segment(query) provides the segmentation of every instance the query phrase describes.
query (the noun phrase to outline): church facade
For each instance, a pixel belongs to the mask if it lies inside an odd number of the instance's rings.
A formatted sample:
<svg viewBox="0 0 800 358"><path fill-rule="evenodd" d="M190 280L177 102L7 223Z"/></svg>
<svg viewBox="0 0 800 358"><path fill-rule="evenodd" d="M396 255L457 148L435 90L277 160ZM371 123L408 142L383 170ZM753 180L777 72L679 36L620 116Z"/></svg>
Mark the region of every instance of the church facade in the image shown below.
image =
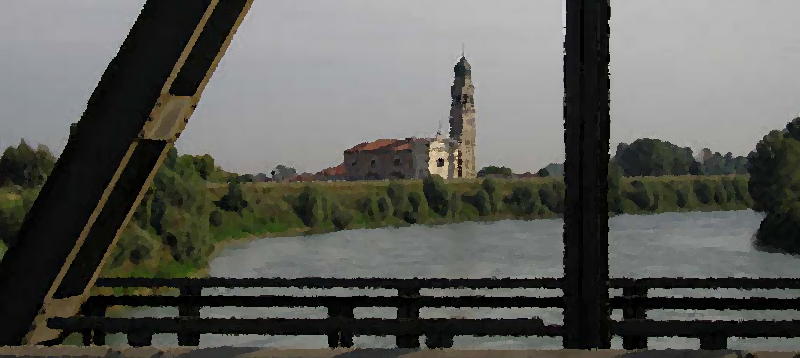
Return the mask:
<svg viewBox="0 0 800 358"><path fill-rule="evenodd" d="M475 161L476 141L474 90L471 77L471 66L463 55L454 67L455 78L451 90L451 101L449 121L449 137L439 133L433 138L380 139L359 144L344 151L344 162L336 169L344 180L370 180L424 178L430 175L438 175L445 179L460 178L476 178Z"/></svg>

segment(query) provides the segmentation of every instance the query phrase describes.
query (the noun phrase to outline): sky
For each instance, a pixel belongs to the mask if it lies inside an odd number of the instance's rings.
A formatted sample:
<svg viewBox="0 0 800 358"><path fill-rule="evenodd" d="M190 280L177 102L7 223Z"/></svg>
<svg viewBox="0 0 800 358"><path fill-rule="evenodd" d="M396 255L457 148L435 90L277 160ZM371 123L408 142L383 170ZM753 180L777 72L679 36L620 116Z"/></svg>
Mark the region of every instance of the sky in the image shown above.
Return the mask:
<svg viewBox="0 0 800 358"><path fill-rule="evenodd" d="M240 172L269 172L277 163L312 172L341 163L343 150L362 142L380 138L431 137L442 124L445 133L454 65L464 42L476 85L477 165L506 165L521 173L563 160L563 13L561 0L256 0L205 92L197 110L176 145L181 153L211 154L224 169ZM613 0L611 27L611 147L643 137L659 138L683 146L746 155L769 130L781 127L800 112L800 24L795 17L800 11L800 0ZM58 155L66 143L69 125L79 119L96 84L139 13L144 0L5 0L0 25L0 148L17 143L23 137L30 143L44 143Z"/></svg>

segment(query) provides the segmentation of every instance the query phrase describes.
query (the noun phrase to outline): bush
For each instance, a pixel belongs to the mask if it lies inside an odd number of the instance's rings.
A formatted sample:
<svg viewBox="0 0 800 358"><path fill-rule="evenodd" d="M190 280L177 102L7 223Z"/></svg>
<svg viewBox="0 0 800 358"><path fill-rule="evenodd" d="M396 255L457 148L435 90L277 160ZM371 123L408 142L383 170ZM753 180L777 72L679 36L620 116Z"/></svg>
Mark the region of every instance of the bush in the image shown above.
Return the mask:
<svg viewBox="0 0 800 358"><path fill-rule="evenodd" d="M306 226L311 227L317 227L326 222L329 216L329 200L320 189L314 186L306 186L303 191L299 196L296 211L298 215Z"/></svg>
<svg viewBox="0 0 800 358"><path fill-rule="evenodd" d="M450 207L449 200L451 196L447 186L439 175L430 175L423 180L423 191L428 204L433 211L441 216L446 216Z"/></svg>
<svg viewBox="0 0 800 358"><path fill-rule="evenodd" d="M478 190L474 196L470 196L466 197L468 202L477 208L479 216L487 216L492 214L492 206L490 197L488 193L484 190Z"/></svg>
<svg viewBox="0 0 800 358"><path fill-rule="evenodd" d="M493 178L489 177L483 180L481 186L483 190L488 194L490 204L490 208L492 213L497 213L500 209L500 200L498 200L497 185L496 181Z"/></svg>
<svg viewBox="0 0 800 358"><path fill-rule="evenodd" d="M353 220L353 216L351 212L347 209L343 208L339 205L333 206L332 218L332 222L336 229L341 230L347 229Z"/></svg>
<svg viewBox="0 0 800 358"><path fill-rule="evenodd" d="M224 210L229 211L240 213L248 204L244 199L240 185L238 181L235 180L228 183L228 191L220 200L215 202L217 206Z"/></svg>
<svg viewBox="0 0 800 358"><path fill-rule="evenodd" d="M506 197L504 201L514 214L519 215L530 215L536 213L540 202L538 193L536 193L530 185L521 185L513 188L511 194Z"/></svg>
<svg viewBox="0 0 800 358"><path fill-rule="evenodd" d="M655 203L657 204L652 194L647 187L643 182L638 180L635 180L630 183L631 185L632 191L626 193L627 198L633 202L641 210L651 210Z"/></svg>
<svg viewBox="0 0 800 358"><path fill-rule="evenodd" d="M421 193L416 191L408 193L408 201L411 207L411 211L407 212L404 216L403 219L410 224L421 223L425 222L427 219L428 209L428 205L424 195Z"/></svg>
<svg viewBox="0 0 800 358"><path fill-rule="evenodd" d="M408 194L405 186L401 183L396 181L391 181L387 189L387 194L389 198L394 209L394 215L400 219L404 219L412 209L410 204L408 200Z"/></svg>
<svg viewBox="0 0 800 358"><path fill-rule="evenodd" d="M222 217L222 213L218 210L213 210L209 215L209 224L214 227L218 227L222 225L223 221Z"/></svg>
<svg viewBox="0 0 800 358"><path fill-rule="evenodd" d="M555 182L549 185L545 184L538 191L538 193L542 204L552 212L557 213L564 213L564 184L561 182Z"/></svg>
<svg viewBox="0 0 800 358"><path fill-rule="evenodd" d="M689 206L690 200L690 196L692 192L690 187L684 183L676 183L675 187L676 201L676 205L680 208L685 208Z"/></svg>
<svg viewBox="0 0 800 358"><path fill-rule="evenodd" d="M707 204L711 203L714 199L715 191L713 187L707 182L703 180L700 180L693 183L693 186L695 195L702 204Z"/></svg>

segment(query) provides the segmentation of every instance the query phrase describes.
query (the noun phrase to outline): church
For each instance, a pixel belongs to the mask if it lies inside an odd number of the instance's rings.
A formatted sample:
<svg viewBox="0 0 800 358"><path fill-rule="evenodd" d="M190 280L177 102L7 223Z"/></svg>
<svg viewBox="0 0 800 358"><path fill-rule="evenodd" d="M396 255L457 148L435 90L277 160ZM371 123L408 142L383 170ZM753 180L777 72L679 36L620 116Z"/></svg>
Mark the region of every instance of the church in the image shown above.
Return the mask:
<svg viewBox="0 0 800 358"><path fill-rule="evenodd" d="M359 144L344 151L344 160L341 165L327 170L344 180L371 180L423 178L434 174L446 179L476 177L475 158L476 137L475 120L474 88L471 77L471 66L463 55L454 67L454 81L451 87L451 103L449 119L449 136L443 136L440 131L434 138L380 139Z"/></svg>

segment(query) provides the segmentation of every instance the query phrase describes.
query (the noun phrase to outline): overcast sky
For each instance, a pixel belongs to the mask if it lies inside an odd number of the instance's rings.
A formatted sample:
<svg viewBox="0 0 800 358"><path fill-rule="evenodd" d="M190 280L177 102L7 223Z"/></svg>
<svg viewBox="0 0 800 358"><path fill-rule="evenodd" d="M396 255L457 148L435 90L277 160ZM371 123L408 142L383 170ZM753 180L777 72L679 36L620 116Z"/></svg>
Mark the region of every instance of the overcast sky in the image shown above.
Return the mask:
<svg viewBox="0 0 800 358"><path fill-rule="evenodd" d="M342 150L369 139L433 135L448 114L452 69L465 42L476 88L478 165L507 165L519 172L538 169L550 162L563 161L562 0L256 0L178 143L181 153L211 153L225 169L243 172L267 172L278 163L290 164L302 171L314 171L342 162ZM614 0L612 15L612 152L617 143L647 136L668 140L680 145L745 155L768 130L781 127L800 111L800 0ZM5 0L0 19L0 147L16 144L20 138L48 145L58 154L66 142L69 124L79 118L93 89L138 14L144 0Z"/></svg>

